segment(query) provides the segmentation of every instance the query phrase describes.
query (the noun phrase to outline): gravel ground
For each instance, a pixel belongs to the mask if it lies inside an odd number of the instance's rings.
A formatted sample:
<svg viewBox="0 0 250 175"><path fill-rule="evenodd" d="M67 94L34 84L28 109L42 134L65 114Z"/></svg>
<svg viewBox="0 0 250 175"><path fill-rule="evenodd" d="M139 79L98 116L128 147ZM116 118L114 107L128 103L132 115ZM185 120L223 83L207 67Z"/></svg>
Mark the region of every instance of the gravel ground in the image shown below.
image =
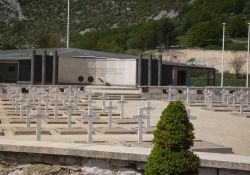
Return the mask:
<svg viewBox="0 0 250 175"><path fill-rule="evenodd" d="M101 169L97 167L90 167L86 166L82 167L62 166L56 165L33 164L22 165L12 164L4 162L0 162L0 175L141 175L141 173L128 169L111 170L107 169Z"/></svg>

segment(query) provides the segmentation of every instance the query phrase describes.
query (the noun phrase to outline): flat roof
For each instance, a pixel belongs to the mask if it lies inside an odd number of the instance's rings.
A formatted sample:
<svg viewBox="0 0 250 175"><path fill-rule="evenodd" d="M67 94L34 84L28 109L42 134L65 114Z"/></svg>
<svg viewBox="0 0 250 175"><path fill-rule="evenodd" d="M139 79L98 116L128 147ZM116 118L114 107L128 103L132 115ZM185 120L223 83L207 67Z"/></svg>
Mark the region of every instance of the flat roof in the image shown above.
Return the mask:
<svg viewBox="0 0 250 175"><path fill-rule="evenodd" d="M125 54L112 53L106 52L96 51L80 49L70 48L51 48L47 49L35 49L37 54L40 55L41 55L44 50L46 50L48 55L52 54L54 50L57 50L58 54L60 57L81 58L106 58L127 59L137 59L137 56ZM30 57L32 49L28 49L24 50L12 50L0 51L0 60L13 60L30 59Z"/></svg>
<svg viewBox="0 0 250 175"><path fill-rule="evenodd" d="M138 59L138 56L126 54L113 53L107 52L89 50L72 48L46 48L42 49L34 49L36 50L36 54L41 55L42 55L43 51L46 50L48 55L52 55L55 50L58 52L59 57L68 58L97 59ZM23 60L30 59L31 53L33 49L26 49L24 50L12 50L0 51L0 61L7 61L11 62L19 60ZM166 65L182 67L194 68L213 69L208 67L197 65L188 65L188 66L184 63L166 61L161 62ZM142 58L147 59L148 57L149 56L145 56Z"/></svg>

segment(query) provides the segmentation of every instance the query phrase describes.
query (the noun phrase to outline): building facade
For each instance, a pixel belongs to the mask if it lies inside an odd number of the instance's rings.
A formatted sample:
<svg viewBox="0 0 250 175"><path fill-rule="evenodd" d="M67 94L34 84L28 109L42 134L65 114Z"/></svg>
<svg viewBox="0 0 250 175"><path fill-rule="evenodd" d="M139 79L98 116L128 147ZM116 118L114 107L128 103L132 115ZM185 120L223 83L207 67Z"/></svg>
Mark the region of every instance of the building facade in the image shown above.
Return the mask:
<svg viewBox="0 0 250 175"><path fill-rule="evenodd" d="M82 84L107 85L130 86L159 86L176 85L183 86L188 85L188 79L190 75L190 72L202 72L206 75L207 83L206 85L214 86L215 74L215 70L216 69L198 66L194 66L178 63L163 61L161 55L155 58L151 56L147 57L143 57L142 55L137 56L85 50L77 49L39 49L35 50L24 50L4 51L0 52L0 82L13 83L50 84Z"/></svg>

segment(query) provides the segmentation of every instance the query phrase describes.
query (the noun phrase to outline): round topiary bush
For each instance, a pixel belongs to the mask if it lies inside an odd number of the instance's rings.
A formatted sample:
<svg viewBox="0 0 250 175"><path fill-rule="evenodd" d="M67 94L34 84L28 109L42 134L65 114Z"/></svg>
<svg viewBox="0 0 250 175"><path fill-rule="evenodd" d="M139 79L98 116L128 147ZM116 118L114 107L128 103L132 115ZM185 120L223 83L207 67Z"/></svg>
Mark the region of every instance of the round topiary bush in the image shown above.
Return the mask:
<svg viewBox="0 0 250 175"><path fill-rule="evenodd" d="M194 134L194 129L188 118L185 106L179 101L175 102L170 102L167 108L163 111L154 134L154 139L153 141L154 147L148 159L147 163L145 167L145 175L188 175L197 174L200 163L199 159L190 149L193 144Z"/></svg>

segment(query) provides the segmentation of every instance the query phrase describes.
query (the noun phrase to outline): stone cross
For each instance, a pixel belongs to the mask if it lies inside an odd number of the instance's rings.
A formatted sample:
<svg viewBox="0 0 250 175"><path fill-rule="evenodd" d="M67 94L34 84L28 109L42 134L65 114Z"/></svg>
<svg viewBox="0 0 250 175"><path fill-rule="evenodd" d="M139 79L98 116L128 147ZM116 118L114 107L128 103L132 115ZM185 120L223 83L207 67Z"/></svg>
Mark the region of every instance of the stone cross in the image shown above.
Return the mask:
<svg viewBox="0 0 250 175"><path fill-rule="evenodd" d="M234 91L231 97L232 99L232 107L235 108L235 105L236 95Z"/></svg>
<svg viewBox="0 0 250 175"><path fill-rule="evenodd" d="M22 104L24 103L20 104L20 118L22 119L23 118L23 114L24 104Z"/></svg>
<svg viewBox="0 0 250 175"><path fill-rule="evenodd" d="M224 88L223 88L221 92L222 102L223 104L225 100L225 94L226 92Z"/></svg>
<svg viewBox="0 0 250 175"><path fill-rule="evenodd" d="M15 102L16 103L16 110L18 110L18 105L20 106L20 113L21 113L22 107L21 106L25 101L24 97L24 98L22 93L20 95L19 99L16 99ZM20 105L19 104L20 104Z"/></svg>
<svg viewBox="0 0 250 175"><path fill-rule="evenodd" d="M31 117L37 118L36 119L36 141L41 141L41 118L44 116L48 116L43 114L42 113L42 109L39 105L36 109L36 114L31 115Z"/></svg>
<svg viewBox="0 0 250 175"><path fill-rule="evenodd" d="M151 107L150 102L151 101L146 101L146 106L141 108L146 111L147 121L147 127L150 127L150 111L155 109Z"/></svg>
<svg viewBox="0 0 250 175"><path fill-rule="evenodd" d="M171 89L172 91L171 87L169 87L168 92L168 98L170 102L171 100Z"/></svg>
<svg viewBox="0 0 250 175"><path fill-rule="evenodd" d="M208 100L209 108L212 108L213 98L213 92L211 90L208 96Z"/></svg>
<svg viewBox="0 0 250 175"><path fill-rule="evenodd" d="M67 96L66 98L67 95L67 92L65 88L64 92L62 92L63 106L66 106L67 101L66 103L67 100Z"/></svg>
<svg viewBox="0 0 250 175"><path fill-rule="evenodd" d="M52 94L53 89L51 85L49 85L48 91L50 96L53 94L53 92Z"/></svg>
<svg viewBox="0 0 250 175"><path fill-rule="evenodd" d="M11 95L10 93L10 100L13 107L15 107L16 110L16 98L20 97L19 96L15 94Z"/></svg>
<svg viewBox="0 0 250 175"><path fill-rule="evenodd" d="M33 101L34 104L36 99L35 93L35 89L36 88L32 87L29 92L29 94L30 94Z"/></svg>
<svg viewBox="0 0 250 175"><path fill-rule="evenodd" d="M20 94L20 98L16 100L16 109L18 109L18 104L19 106L20 112L19 110L20 114L20 118L23 118L23 110L24 106L23 108L25 100L23 97L23 94Z"/></svg>
<svg viewBox="0 0 250 175"><path fill-rule="evenodd" d="M149 117L143 114L143 109L141 108L138 109L138 114L136 115L132 115L133 120L134 119L137 119L138 121L138 132L137 130L138 138L138 143L142 143L143 139L143 119L147 119Z"/></svg>
<svg viewBox="0 0 250 175"><path fill-rule="evenodd" d="M98 118L96 117L97 115L93 113L93 111L92 107L88 107L88 115L87 113L86 117L88 121L88 132L87 143L89 143L89 144L93 142L92 136L93 134L93 119Z"/></svg>
<svg viewBox="0 0 250 175"><path fill-rule="evenodd" d="M248 106L249 100L249 90L246 90L246 103Z"/></svg>
<svg viewBox="0 0 250 175"><path fill-rule="evenodd" d="M186 109L187 115L189 119L191 117L191 113L190 109Z"/></svg>
<svg viewBox="0 0 250 175"><path fill-rule="evenodd" d="M80 91L76 90L74 93L74 99L76 104L78 104L80 100Z"/></svg>
<svg viewBox="0 0 250 175"><path fill-rule="evenodd" d="M52 103L54 103L54 118L57 118L58 114L58 102L60 102L59 98L58 100L58 95L56 91L55 98L56 99L52 100Z"/></svg>
<svg viewBox="0 0 250 175"><path fill-rule="evenodd" d="M108 102L108 106L104 107L106 108L104 109L108 111L108 127L111 128L112 128L112 110L117 108L112 106L112 102L110 99Z"/></svg>
<svg viewBox="0 0 250 175"><path fill-rule="evenodd" d="M77 107L78 103L79 105L80 98L79 97L80 93L77 91L75 91L74 94L73 98L74 100L74 109L73 107L74 111L75 113L77 109Z"/></svg>
<svg viewBox="0 0 250 175"><path fill-rule="evenodd" d="M120 104L120 117L121 119L124 118L124 104L128 103L129 102L124 100L124 96L121 96L121 100L117 101L118 104Z"/></svg>
<svg viewBox="0 0 250 175"><path fill-rule="evenodd" d="M41 106L41 96L45 93L41 91L38 91L36 94L38 98L38 106Z"/></svg>
<svg viewBox="0 0 250 175"><path fill-rule="evenodd" d="M204 100L206 104L207 103L207 99L208 91L206 87L203 92L204 96Z"/></svg>
<svg viewBox="0 0 250 175"><path fill-rule="evenodd" d="M225 94L226 100L226 104L229 105L229 94L230 96L229 91L226 91Z"/></svg>
<svg viewBox="0 0 250 175"><path fill-rule="evenodd" d="M243 105L244 99L242 94L239 99L240 103L240 114L243 114Z"/></svg>
<svg viewBox="0 0 250 175"><path fill-rule="evenodd" d="M190 95L190 90L191 89L187 88L185 94L186 92L186 102L188 105L190 100L189 93Z"/></svg>
<svg viewBox="0 0 250 175"><path fill-rule="evenodd" d="M102 100L102 112L105 112L105 105L106 97L104 93L101 94L103 95L99 98Z"/></svg>
<svg viewBox="0 0 250 175"><path fill-rule="evenodd" d="M30 117L31 111L34 106L33 103L32 105L28 99L26 101L26 105L22 106L25 108L26 108L26 124L27 128L30 128Z"/></svg>
<svg viewBox="0 0 250 175"><path fill-rule="evenodd" d="M92 104L95 103L92 99L92 96L90 94L88 97L87 104L88 102L88 107L92 107Z"/></svg>
<svg viewBox="0 0 250 175"><path fill-rule="evenodd" d="M72 103L71 105L71 100L69 100L69 104L66 106L65 107L68 111L68 121L67 119L68 123L68 128L71 128L72 118L72 111L73 111L75 107Z"/></svg>
<svg viewBox="0 0 250 175"><path fill-rule="evenodd" d="M49 92L46 91L44 96L41 96L44 98L45 106L45 113L48 114L49 98Z"/></svg>

